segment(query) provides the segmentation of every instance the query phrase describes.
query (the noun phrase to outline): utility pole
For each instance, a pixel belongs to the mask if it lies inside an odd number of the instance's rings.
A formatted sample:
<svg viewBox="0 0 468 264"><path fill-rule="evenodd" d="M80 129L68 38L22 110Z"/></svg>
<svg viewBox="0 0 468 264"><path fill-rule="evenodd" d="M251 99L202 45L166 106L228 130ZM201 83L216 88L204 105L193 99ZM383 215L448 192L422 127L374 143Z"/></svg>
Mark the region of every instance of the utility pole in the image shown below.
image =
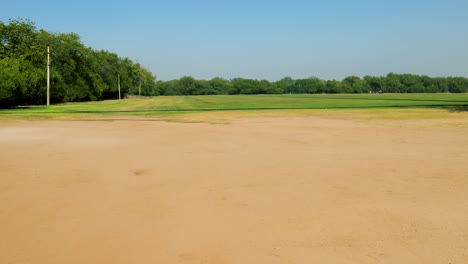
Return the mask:
<svg viewBox="0 0 468 264"><path fill-rule="evenodd" d="M47 106L51 105L50 104L50 48L51 47L47 46Z"/></svg>
<svg viewBox="0 0 468 264"><path fill-rule="evenodd" d="M142 84L140 79L139 86L139 97L141 97L141 86Z"/></svg>
<svg viewBox="0 0 468 264"><path fill-rule="evenodd" d="M118 88L119 96L119 100L121 100L121 94L120 79L120 75L118 75Z"/></svg>

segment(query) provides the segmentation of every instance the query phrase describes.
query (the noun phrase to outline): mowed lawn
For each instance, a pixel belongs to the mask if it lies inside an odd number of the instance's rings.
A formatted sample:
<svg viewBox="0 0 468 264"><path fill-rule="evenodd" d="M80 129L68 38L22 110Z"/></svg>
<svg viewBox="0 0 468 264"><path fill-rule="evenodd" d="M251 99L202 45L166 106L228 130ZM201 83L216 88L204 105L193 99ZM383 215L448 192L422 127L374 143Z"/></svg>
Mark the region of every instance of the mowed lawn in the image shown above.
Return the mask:
<svg viewBox="0 0 468 264"><path fill-rule="evenodd" d="M304 94L288 94L286 95L228 95L206 96L166 96L93 102L70 103L47 106L29 106L0 110L0 116L33 116L41 117L85 114L90 115L152 115L156 116L168 114L191 112L216 111L241 111L307 109L366 109L389 108L421 108L444 107L464 110L468 104L468 94L360 94L356 95L342 94L333 95L327 94L312 95Z"/></svg>

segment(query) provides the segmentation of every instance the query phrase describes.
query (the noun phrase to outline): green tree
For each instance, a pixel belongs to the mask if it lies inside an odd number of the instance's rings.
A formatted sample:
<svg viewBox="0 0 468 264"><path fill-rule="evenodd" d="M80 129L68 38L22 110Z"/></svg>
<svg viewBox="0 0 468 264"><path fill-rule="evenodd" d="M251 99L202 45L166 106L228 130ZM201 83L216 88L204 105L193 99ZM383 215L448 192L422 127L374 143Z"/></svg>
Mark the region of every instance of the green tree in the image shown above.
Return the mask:
<svg viewBox="0 0 468 264"><path fill-rule="evenodd" d="M383 92L384 83L384 79L382 77L366 76L365 75L364 79L368 88L369 92L376 93L378 93Z"/></svg>
<svg viewBox="0 0 468 264"><path fill-rule="evenodd" d="M342 86L340 82L335 80L330 80L326 82L325 92L333 94L342 93Z"/></svg>
<svg viewBox="0 0 468 264"><path fill-rule="evenodd" d="M231 83L230 81L219 77L216 77L208 81L208 85L215 91L215 94L228 94L231 89L233 88Z"/></svg>
<svg viewBox="0 0 468 264"><path fill-rule="evenodd" d="M365 81L360 78L356 76L347 76L342 82L343 92L348 93L364 93L368 92Z"/></svg>
<svg viewBox="0 0 468 264"><path fill-rule="evenodd" d="M181 95L191 95L195 93L195 92L199 87L198 81L193 78L194 77L189 76L185 76L181 78L180 79L178 83L177 89L179 89Z"/></svg>
<svg viewBox="0 0 468 264"><path fill-rule="evenodd" d="M468 91L468 79L461 77L450 77L449 79L448 77L449 87L449 91L452 93L464 93Z"/></svg>
<svg viewBox="0 0 468 264"><path fill-rule="evenodd" d="M19 102L23 102L23 94L26 92L20 88L25 87L25 76L21 74L21 69L23 62L18 59L14 58L5 58L0 61L0 106L6 107L10 107L15 105Z"/></svg>
<svg viewBox="0 0 468 264"><path fill-rule="evenodd" d="M311 77L309 78L296 80L294 90L300 93L307 93L311 94L320 93L324 91L325 87L325 82L315 77Z"/></svg>
<svg viewBox="0 0 468 264"><path fill-rule="evenodd" d="M282 79L277 81L276 84L278 88L282 90L286 93L295 93L295 80L290 77L286 77Z"/></svg>

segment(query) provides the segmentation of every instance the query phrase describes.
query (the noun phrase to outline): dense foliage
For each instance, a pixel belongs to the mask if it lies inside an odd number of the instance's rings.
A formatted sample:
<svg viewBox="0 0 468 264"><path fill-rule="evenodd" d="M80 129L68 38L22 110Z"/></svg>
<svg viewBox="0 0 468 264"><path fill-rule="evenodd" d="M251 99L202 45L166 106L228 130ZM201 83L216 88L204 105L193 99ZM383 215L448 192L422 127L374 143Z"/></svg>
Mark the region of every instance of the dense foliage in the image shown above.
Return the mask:
<svg viewBox="0 0 468 264"><path fill-rule="evenodd" d="M71 33L62 33L56 34L37 29L32 21L24 20L10 20L8 25L0 21L0 106L5 107L15 105L42 104L46 102L47 45L51 50L51 103L96 100L118 98L118 76L120 76L122 94L137 94L141 84L142 93L148 94L155 87L155 78L148 70L126 58L121 58L116 54L106 51L97 51L84 45L77 34Z"/></svg>
<svg viewBox="0 0 468 264"><path fill-rule="evenodd" d="M391 73L386 76L380 77L366 76L362 79L356 76L350 76L341 81L331 80L326 81L315 77L295 80L289 77L287 77L275 82L270 82L266 80L257 80L238 78L230 80L219 78L215 78L211 80L196 80L191 77L183 77L179 80L165 81L157 81L155 89L151 91L150 95L206 95L229 94L282 94L286 93L301 94L310 94L327 93L331 94L346 93L449 93L464 93L468 91L468 79L463 77L442 77L432 78L427 76L423 76L408 74L399 74Z"/></svg>
<svg viewBox="0 0 468 264"><path fill-rule="evenodd" d="M287 77L275 82L270 81L239 78L228 80L220 78L214 78L210 80L197 80L189 76L176 80L156 82L151 72L127 58L121 58L116 54L106 51L98 51L85 46L80 40L79 36L73 33L52 33L42 30L37 30L34 24L27 20L10 20L8 25L0 21L0 107L6 107L15 105L44 104L46 100L46 80L47 46L51 46L51 103L112 99L118 98L118 77L119 75L123 94L138 94L141 86L141 94L146 96L169 95L198 95L241 94L328 93L332 94L347 93L463 93L468 91L468 79L463 77L432 77L407 74L397 74L391 73L384 77L366 76L362 78L355 76L350 76L341 81L331 80L326 81L318 78L294 79Z"/></svg>

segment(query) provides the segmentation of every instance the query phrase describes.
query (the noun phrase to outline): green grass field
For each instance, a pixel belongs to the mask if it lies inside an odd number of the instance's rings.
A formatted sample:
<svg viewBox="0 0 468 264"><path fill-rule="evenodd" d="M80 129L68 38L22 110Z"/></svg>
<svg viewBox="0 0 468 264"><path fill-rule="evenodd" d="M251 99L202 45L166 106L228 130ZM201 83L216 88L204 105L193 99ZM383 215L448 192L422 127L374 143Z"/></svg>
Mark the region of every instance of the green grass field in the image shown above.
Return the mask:
<svg viewBox="0 0 468 264"><path fill-rule="evenodd" d="M342 94L336 95L323 94L317 95L289 94L287 95L233 95L211 96L181 96L159 97L92 102L60 104L48 107L44 106L34 106L0 110L0 117L49 117L91 115L95 116L108 115L164 116L170 115L213 111L242 111L246 112L272 110L339 109L366 109L425 108L440 108L458 111L466 111L468 107L468 94L369 94L347 95Z"/></svg>

